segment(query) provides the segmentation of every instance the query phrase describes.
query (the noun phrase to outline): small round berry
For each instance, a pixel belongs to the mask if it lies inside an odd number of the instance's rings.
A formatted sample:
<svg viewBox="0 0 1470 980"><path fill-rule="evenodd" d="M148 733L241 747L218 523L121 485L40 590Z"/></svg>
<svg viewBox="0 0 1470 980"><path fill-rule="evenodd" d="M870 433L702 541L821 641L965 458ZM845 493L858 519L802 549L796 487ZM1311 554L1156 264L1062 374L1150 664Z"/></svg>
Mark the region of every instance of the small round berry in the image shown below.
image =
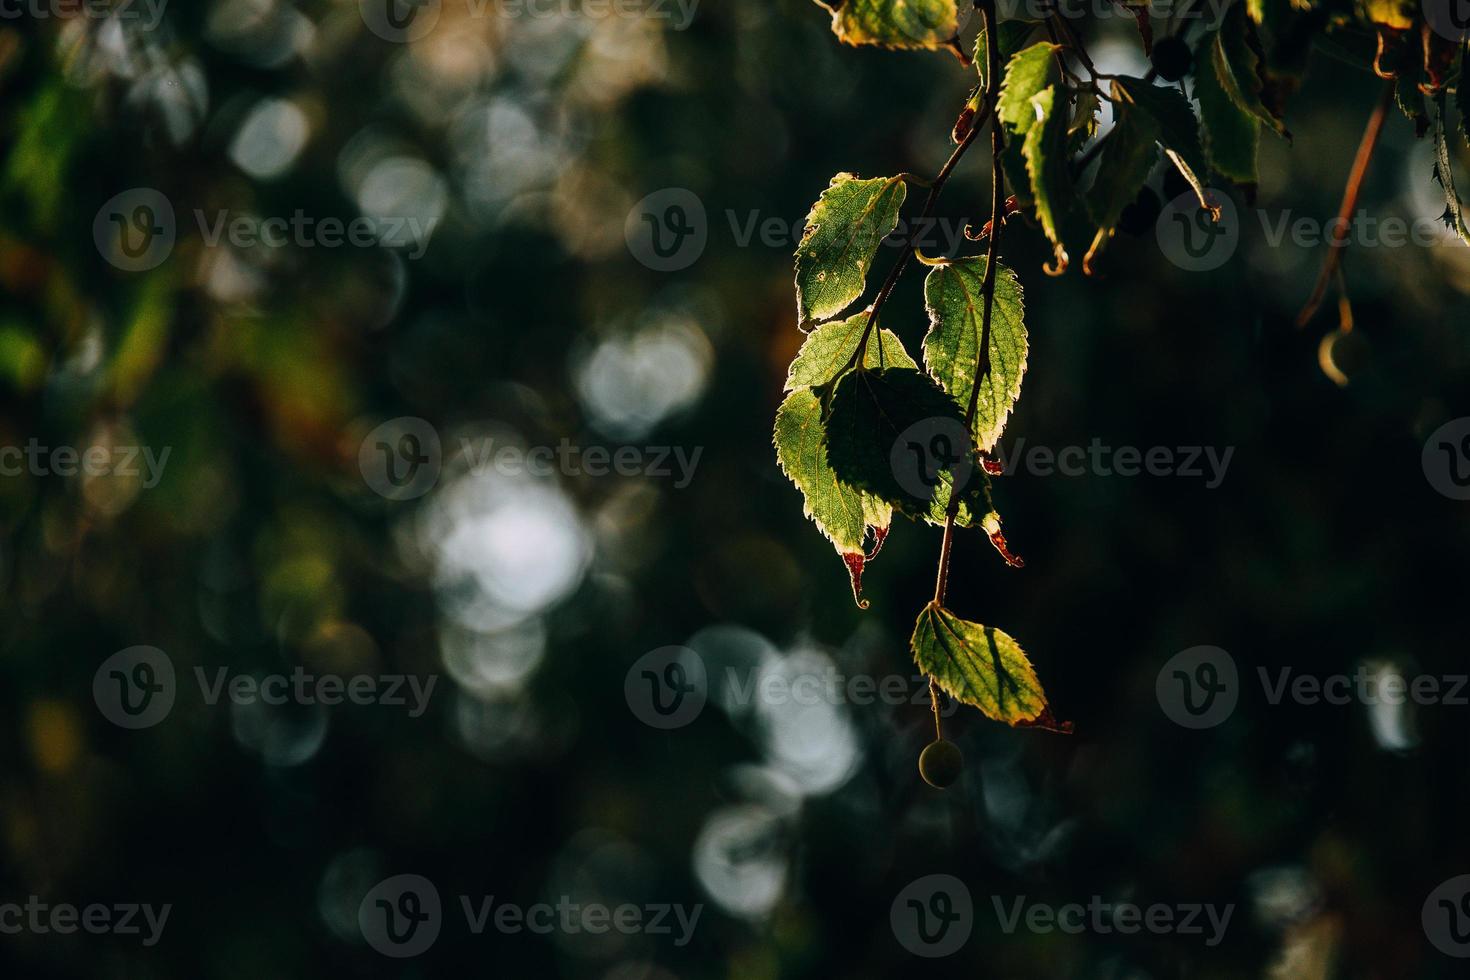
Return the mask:
<svg viewBox="0 0 1470 980"><path fill-rule="evenodd" d="M1127 205L1120 214L1118 228L1125 233L1134 236L1142 236L1150 233L1162 210L1162 205L1157 193L1151 188L1146 186L1141 188L1135 200Z"/></svg>
<svg viewBox="0 0 1470 980"><path fill-rule="evenodd" d="M1189 72L1192 62L1192 55L1187 45L1177 37L1167 37L1154 44L1151 55L1152 66L1161 78L1170 82L1177 82Z"/></svg>
<svg viewBox="0 0 1470 980"><path fill-rule="evenodd" d="M949 787L959 778L963 767L963 757L960 749L954 743L941 739L933 742L926 746L919 757L919 768L922 778L930 785L941 789Z"/></svg>

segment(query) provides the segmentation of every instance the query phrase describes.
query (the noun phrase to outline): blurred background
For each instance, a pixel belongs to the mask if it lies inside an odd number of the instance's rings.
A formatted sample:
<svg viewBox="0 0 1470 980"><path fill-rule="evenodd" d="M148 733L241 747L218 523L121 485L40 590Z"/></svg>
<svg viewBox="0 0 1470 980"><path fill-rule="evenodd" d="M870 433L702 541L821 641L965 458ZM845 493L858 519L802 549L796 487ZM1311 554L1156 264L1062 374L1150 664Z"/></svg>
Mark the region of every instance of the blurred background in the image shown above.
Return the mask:
<svg viewBox="0 0 1470 980"><path fill-rule="evenodd" d="M1271 241L1261 217L1330 218L1381 82L1319 51L1287 113L1294 146L1266 137L1254 210L1239 193L1239 248L1205 272L1171 263L1151 230L1113 242L1096 277L1046 278L1040 231L1014 220L1001 249L1027 290L1031 367L1001 448L1107 446L1232 449L1224 477L1013 473L996 479L995 499L1025 569L1009 569L978 534L957 539L949 605L1022 641L1071 737L1006 729L966 708L944 723L966 754L965 777L946 793L921 784L914 764L933 727L906 645L915 615L931 593L939 530L899 521L865 581L871 609L855 608L843 566L774 462L770 424L797 346L790 259L807 210L834 173L934 175L975 75L951 56L841 47L810 0L646 5L626 16L570 5L428 2L412 13L344 0L137 3L130 17L27 1L0 19L0 447L16 447L0 480L0 902L172 904L161 938L4 929L0 950L9 977L167 978L549 976L641 980L932 975L1019 978L1452 978L1464 968L1426 936L1425 900L1469 867L1466 706L1272 703L1257 675L1465 675L1470 518L1427 472L1429 434L1470 412L1470 249L1436 232L1427 244L1354 246L1344 260L1357 326L1324 373L1318 344L1336 326L1335 299L1302 331L1292 323L1328 250ZM1234 906L1224 936L1005 930L994 897L1047 905L1100 901ZM701 907L692 933L471 930L460 905L495 902ZM1394 112L1360 201L1367 214L1439 225L1431 148ZM1239 704L1219 725L1195 731L1172 722L1155 685L1171 657L1202 644L1223 648L1239 668ZM420 956L386 956L360 924L375 884L408 873L434 882L444 928ZM902 890L930 874L955 875L974 901L969 941L945 957L917 959L895 916ZM436 680L416 714L409 705L207 695L215 681L301 675ZM703 665L702 711L671 728L640 704L641 663ZM900 679L898 703L761 697L750 684L831 675ZM987 218L988 164L977 151L945 190L933 252L953 251L953 230ZM1146 71L1131 16L1083 22L1102 70ZM919 271L909 271L884 316L914 354L925 329ZM138 720L109 686L119 676L168 693L165 716ZM899 251L881 248L872 282ZM1074 249L1091 234L1074 213Z"/></svg>

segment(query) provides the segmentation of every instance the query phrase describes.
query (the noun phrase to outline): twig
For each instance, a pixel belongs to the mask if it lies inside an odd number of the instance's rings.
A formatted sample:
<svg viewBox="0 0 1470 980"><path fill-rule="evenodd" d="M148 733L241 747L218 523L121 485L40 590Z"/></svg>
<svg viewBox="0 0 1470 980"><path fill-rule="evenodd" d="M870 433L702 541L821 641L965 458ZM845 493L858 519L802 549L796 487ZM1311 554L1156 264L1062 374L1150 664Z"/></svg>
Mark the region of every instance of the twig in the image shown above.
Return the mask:
<svg viewBox="0 0 1470 980"><path fill-rule="evenodd" d="M1338 270L1349 236L1352 220L1368 168L1379 140L1395 91L1395 82L1391 81L1384 86L1383 93L1363 133L1344 191L1329 251L1310 297L1299 313L1296 322L1298 328L1304 327L1315 314Z"/></svg>
<svg viewBox="0 0 1470 980"><path fill-rule="evenodd" d="M993 109L994 99L988 96L977 113L970 130L955 149L930 185L924 206L918 220L910 223L902 251L882 284L871 308L856 350L844 370L849 370L864 362L867 343L873 327L878 320L879 311L889 297L915 250L915 239L918 229L932 214L940 194L959 161L980 132Z"/></svg>
<svg viewBox="0 0 1470 980"><path fill-rule="evenodd" d="M980 387L990 372L990 336L995 287L997 249L1003 223L1004 193L1004 177L1001 161L1003 139L998 119L992 118L990 127L992 156L992 202L990 232L987 242L986 269L982 284L982 325L978 363L965 417L966 432L970 430L977 410ZM946 595L951 552L960 499L958 486L951 485L936 577L934 603L942 605ZM979 4L984 20L984 29L995 38L995 0L984 0ZM988 78L995 79L999 74L999 53L996 45L990 43L987 47L988 61Z"/></svg>

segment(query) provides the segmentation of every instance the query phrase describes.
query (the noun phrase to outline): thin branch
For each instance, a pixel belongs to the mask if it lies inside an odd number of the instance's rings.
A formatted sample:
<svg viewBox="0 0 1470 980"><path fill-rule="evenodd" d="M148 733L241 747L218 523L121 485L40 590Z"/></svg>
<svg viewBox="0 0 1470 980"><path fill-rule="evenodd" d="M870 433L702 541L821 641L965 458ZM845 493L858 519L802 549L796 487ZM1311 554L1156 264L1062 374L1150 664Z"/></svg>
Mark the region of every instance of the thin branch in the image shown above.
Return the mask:
<svg viewBox="0 0 1470 980"><path fill-rule="evenodd" d="M930 185L924 206L918 219L910 223L902 251L883 282L871 308L856 350L844 370L849 370L864 362L867 343L873 327L878 321L878 314L892 292L915 250L915 239L919 228L932 214L939 196L955 167L978 135L993 109L994 99L987 97L978 111L971 128L952 153Z"/></svg>
<svg viewBox="0 0 1470 980"><path fill-rule="evenodd" d="M1384 87L1382 95L1364 130L1343 194L1329 251L1310 297L1299 313L1296 322L1298 328L1304 327L1316 313L1337 273L1347 244L1353 217L1366 175L1394 97L1396 82L1390 81Z"/></svg>
<svg viewBox="0 0 1470 980"><path fill-rule="evenodd" d="M978 363L965 417L966 432L970 431L977 410L980 387L990 372L990 337L995 288L998 243L1003 225L1004 211L1004 176L1001 161L1003 139L998 120L993 118L990 125L992 158L992 201L990 231L987 242L986 269L982 284L982 325ZM934 603L942 605L946 596L953 537L960 502L959 487L951 485L936 577ZM995 0L982 0L979 4L984 20L984 28L992 39L995 35ZM998 45L990 44L987 49L989 63L987 76L993 80L1000 75Z"/></svg>

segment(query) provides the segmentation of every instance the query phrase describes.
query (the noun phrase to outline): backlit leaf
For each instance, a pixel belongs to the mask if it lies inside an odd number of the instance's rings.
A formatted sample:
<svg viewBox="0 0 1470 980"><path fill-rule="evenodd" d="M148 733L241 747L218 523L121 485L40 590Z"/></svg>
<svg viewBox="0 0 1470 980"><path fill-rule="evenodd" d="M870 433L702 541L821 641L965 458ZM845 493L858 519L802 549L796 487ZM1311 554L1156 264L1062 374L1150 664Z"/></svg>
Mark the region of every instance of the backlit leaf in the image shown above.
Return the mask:
<svg viewBox="0 0 1470 980"><path fill-rule="evenodd" d="M983 283L987 259L978 256L940 265L931 270L925 282L925 298L931 326L924 340L924 361L929 372L960 407L968 407L979 359L983 319ZM1003 265L997 266L990 335L990 370L982 383L971 428L979 450L988 452L997 442L1019 394L1027 363L1027 346L1022 289L1014 273Z"/></svg>
<svg viewBox="0 0 1470 980"><path fill-rule="evenodd" d="M1066 268L1069 260L1061 239L1060 222L1072 198L1072 184L1066 151L1067 115L1056 86L1049 86L1032 99L1039 121L1029 129L1024 139L1023 150L1036 213L1045 234L1053 248L1053 264L1047 268L1048 272L1059 273Z"/></svg>
<svg viewBox="0 0 1470 980"><path fill-rule="evenodd" d="M1048 711L1047 699L1035 672L1020 645L1010 636L994 628L961 619L944 607L932 602L919 615L911 642L912 653L919 668L934 678L942 690L962 703L976 707L989 717L1014 726L1037 722Z"/></svg>
<svg viewBox="0 0 1470 980"><path fill-rule="evenodd" d="M867 274L881 241L895 229L907 190L900 177L859 179L848 173L837 174L808 214L804 233L796 251L795 282L800 322L827 320L853 303L864 291Z"/></svg>
<svg viewBox="0 0 1470 980"><path fill-rule="evenodd" d="M844 320L824 323L809 333L789 368L785 386L786 391L824 385L834 380L851 361L868 320L869 311L865 310ZM870 337L864 359L865 366L872 368L896 366L917 369L917 365L908 355L898 337L888 329L876 330Z"/></svg>
<svg viewBox="0 0 1470 980"><path fill-rule="evenodd" d="M810 388L801 388L790 393L777 411L773 439L780 468L804 496L804 513L831 542L849 570L855 599L862 607L861 577L866 559L865 541L872 532L876 548L886 534L891 518L891 508L885 503L839 481L828 462L824 444L820 401Z"/></svg>
<svg viewBox="0 0 1470 980"><path fill-rule="evenodd" d="M957 36L958 30L958 12L955 0L817 0L819 5L831 12L833 33L844 43L855 45L870 44L899 49L933 49L945 44Z"/></svg>
<svg viewBox="0 0 1470 980"><path fill-rule="evenodd" d="M1255 184L1258 179L1257 161L1261 122L1232 99L1223 86L1214 48L1219 44L1218 33L1212 32L1202 37L1196 48L1195 57L1194 94L1199 103L1205 150L1210 163L1223 177L1241 184Z"/></svg>
<svg viewBox="0 0 1470 980"><path fill-rule="evenodd" d="M902 479L893 462L896 454L902 455L901 437L908 437L912 428L922 422L927 427L950 424L962 429L963 419L959 407L926 374L914 369L893 367L883 370L856 370L839 380L825 424L827 458L840 481L878 497L906 513L923 517L933 505L933 487L918 495L913 481Z"/></svg>

